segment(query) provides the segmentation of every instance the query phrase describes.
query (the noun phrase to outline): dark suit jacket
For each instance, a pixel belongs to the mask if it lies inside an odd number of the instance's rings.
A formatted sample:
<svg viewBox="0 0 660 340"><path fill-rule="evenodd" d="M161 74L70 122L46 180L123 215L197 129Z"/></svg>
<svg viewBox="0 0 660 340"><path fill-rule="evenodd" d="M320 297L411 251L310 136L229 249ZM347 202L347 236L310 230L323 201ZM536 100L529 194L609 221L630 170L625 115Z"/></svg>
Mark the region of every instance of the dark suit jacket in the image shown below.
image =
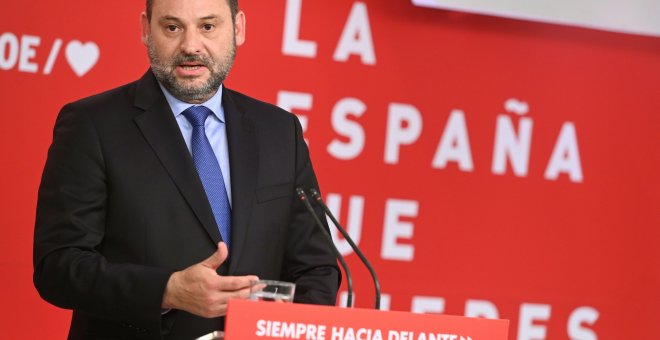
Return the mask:
<svg viewBox="0 0 660 340"><path fill-rule="evenodd" d="M161 317L161 304L165 287L171 273L202 261L213 253L221 238L202 185L173 114L150 70L138 81L64 106L58 117L39 191L34 242L34 283L42 297L57 306L74 310L68 339L191 339L223 327L223 319L204 319L175 309ZM334 256L295 194L295 187L318 187L300 125L293 114L225 88L223 96L230 159L232 194L232 246L228 260L219 270L220 274L237 275L255 274L264 279L278 279L297 283L296 302L334 305L340 275Z"/></svg>

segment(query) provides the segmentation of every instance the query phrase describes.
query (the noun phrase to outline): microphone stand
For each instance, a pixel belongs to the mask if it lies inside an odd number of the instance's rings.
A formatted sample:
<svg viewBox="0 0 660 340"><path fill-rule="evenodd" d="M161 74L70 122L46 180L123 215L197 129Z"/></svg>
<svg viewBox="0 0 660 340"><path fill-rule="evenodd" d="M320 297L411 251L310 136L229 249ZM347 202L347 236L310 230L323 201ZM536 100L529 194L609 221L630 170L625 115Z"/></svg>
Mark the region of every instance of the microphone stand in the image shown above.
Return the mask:
<svg viewBox="0 0 660 340"><path fill-rule="evenodd" d="M352 308L353 306L353 291L352 278L350 272L346 263L343 257L339 251L336 247L330 234L324 227L321 221L316 213L312 207L306 194L302 188L296 188L296 192L298 196L314 219L317 226L321 229L322 233L331 247L336 257L339 261L346 275L347 287L348 291L347 300L347 307Z"/></svg>
<svg viewBox="0 0 660 340"><path fill-rule="evenodd" d="M311 195L316 201L323 209L330 218L333 223L343 236L369 271L371 275L374 284L376 297L375 304L375 309L378 310L380 309L381 292L380 288L380 284L374 269L361 251L354 242L350 236L346 231L340 224L327 206L323 200L320 194L316 189L313 188L309 190Z"/></svg>

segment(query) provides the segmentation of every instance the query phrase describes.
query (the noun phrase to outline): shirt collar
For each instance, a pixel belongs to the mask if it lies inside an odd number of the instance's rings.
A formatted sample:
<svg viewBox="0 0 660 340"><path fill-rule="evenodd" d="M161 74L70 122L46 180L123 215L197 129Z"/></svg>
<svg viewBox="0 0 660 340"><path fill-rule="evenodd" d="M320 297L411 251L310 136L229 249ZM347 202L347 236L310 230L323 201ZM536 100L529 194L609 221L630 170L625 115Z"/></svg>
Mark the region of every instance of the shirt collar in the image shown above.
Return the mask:
<svg viewBox="0 0 660 340"><path fill-rule="evenodd" d="M224 123L225 121L224 111L222 108L222 96L223 84L221 84L218 90L210 99L203 103L199 104L192 104L184 102L176 98L159 82L159 85L172 111L177 118L183 111L192 106L204 106L210 109L216 117L219 120Z"/></svg>

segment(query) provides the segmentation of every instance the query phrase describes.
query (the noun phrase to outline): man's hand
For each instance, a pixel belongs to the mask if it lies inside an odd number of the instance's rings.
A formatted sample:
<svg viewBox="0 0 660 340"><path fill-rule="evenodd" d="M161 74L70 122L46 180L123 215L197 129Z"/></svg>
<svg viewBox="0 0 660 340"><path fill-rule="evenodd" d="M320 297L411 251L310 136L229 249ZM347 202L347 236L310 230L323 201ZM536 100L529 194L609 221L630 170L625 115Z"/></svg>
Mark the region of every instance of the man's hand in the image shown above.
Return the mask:
<svg viewBox="0 0 660 340"><path fill-rule="evenodd" d="M228 299L245 299L249 297L249 288L251 283L259 279L255 276L219 276L215 270L226 260L228 253L226 245L220 242L216 252L205 260L178 272L173 273L168 281L164 294L162 307L183 310L202 317L211 318L226 315Z"/></svg>

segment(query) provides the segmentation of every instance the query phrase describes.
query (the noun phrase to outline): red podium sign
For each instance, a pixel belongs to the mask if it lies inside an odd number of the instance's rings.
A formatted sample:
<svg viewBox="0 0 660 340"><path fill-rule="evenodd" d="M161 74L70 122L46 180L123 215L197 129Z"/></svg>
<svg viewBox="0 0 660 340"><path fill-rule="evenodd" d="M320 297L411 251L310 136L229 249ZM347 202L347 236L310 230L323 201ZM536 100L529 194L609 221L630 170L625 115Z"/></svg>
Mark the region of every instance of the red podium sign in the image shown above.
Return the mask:
<svg viewBox="0 0 660 340"><path fill-rule="evenodd" d="M415 314L403 312L368 310L297 304L232 300L229 304L225 328L225 338L229 340L276 339L354 340L507 340L509 321L431 314Z"/></svg>

